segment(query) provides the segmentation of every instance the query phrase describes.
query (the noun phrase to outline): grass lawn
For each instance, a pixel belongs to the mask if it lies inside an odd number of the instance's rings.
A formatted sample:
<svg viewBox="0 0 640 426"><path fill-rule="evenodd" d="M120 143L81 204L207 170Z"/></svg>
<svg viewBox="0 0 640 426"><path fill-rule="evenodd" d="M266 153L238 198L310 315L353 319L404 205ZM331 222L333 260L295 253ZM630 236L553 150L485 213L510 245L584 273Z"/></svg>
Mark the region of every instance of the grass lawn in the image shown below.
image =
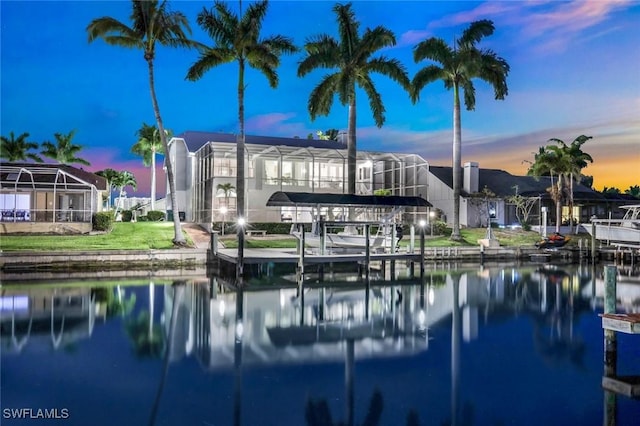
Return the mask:
<svg viewBox="0 0 640 426"><path fill-rule="evenodd" d="M25 234L0 236L0 249L4 251L32 250L37 251L51 251L60 250L71 251L102 250L134 250L167 249L173 248L174 227L172 222L116 222L111 233L83 235L31 235ZM185 234L188 243L192 244L190 238Z"/></svg>
<svg viewBox="0 0 640 426"><path fill-rule="evenodd" d="M105 234L79 235L9 235L0 237L0 249L4 251L15 251L22 250L45 251L63 250L67 251L108 250L134 250L167 249L173 248L173 224L169 222L116 222L112 232ZM464 242L452 242L448 236L438 236L432 237L427 235L425 245L429 247L478 246L477 240L485 237L486 229L475 229L465 228L460 231ZM540 238L537 233L530 231L503 229L494 229L493 233L502 246L531 246ZM282 235L282 239L272 235L270 238L248 237L246 241L248 248L296 248L296 239L289 236ZM234 236L220 238L227 248L237 248L237 241ZM409 245L408 235L402 241L402 245ZM185 234L188 244L193 246L191 239ZM415 240L420 241L417 234Z"/></svg>

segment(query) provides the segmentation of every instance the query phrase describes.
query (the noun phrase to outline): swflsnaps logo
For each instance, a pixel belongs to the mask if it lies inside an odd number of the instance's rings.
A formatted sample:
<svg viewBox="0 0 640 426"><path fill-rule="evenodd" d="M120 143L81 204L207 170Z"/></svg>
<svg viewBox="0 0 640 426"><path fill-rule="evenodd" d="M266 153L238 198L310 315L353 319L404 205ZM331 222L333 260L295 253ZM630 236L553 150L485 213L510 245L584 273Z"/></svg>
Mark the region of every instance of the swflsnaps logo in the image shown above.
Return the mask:
<svg viewBox="0 0 640 426"><path fill-rule="evenodd" d="M22 408L6 408L2 410L3 418L8 419L69 419L69 411L67 408L57 409L59 408L44 409Z"/></svg>

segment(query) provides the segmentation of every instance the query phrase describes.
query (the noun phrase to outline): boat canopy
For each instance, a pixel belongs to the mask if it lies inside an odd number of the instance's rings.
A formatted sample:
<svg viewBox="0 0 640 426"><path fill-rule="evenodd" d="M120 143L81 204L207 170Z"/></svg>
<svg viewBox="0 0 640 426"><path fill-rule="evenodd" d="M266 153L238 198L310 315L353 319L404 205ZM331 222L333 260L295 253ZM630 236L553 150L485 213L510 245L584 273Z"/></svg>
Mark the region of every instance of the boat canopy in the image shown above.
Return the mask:
<svg viewBox="0 0 640 426"><path fill-rule="evenodd" d="M359 207L363 206L374 207L432 207L432 204L423 198L415 196L399 196L391 195L387 196L377 195L362 195L326 193L292 192L277 191L267 201L267 206L276 207L315 207L319 205L328 206L354 206Z"/></svg>

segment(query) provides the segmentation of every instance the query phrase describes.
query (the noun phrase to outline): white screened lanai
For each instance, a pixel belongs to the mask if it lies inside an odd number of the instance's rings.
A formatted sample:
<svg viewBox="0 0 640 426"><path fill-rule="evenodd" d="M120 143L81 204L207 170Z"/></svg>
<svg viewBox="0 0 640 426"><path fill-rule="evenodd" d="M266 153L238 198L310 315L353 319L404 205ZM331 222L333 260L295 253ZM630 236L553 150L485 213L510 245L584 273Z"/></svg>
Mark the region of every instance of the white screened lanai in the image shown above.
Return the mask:
<svg viewBox="0 0 640 426"><path fill-rule="evenodd" d="M347 154L346 145L337 141L291 138L264 137L247 135L245 143L245 199L247 203L247 221L255 222L305 221L303 217L293 217L297 213L290 207L266 207L267 201L274 192L281 191L321 193L347 193ZM236 159L237 147L235 135L222 133L186 132L171 139L170 151L178 172L188 179L177 178L177 196L180 207L185 209L187 220L205 224L226 220L234 220L236 209ZM425 160L414 154L386 153L360 150L357 154L356 194L371 195L378 190L384 190L393 195L427 197L428 165Z"/></svg>

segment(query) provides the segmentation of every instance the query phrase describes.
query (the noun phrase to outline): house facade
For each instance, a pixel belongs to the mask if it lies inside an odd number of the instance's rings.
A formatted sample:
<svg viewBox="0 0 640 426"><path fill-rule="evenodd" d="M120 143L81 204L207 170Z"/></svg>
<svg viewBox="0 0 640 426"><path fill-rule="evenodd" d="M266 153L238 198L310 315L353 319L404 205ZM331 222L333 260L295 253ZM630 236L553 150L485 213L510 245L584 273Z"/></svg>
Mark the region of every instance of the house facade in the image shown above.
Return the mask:
<svg viewBox="0 0 640 426"><path fill-rule="evenodd" d="M347 154L346 143L339 141L272 137L245 135L246 216L247 222L308 222L312 220L310 213L289 207L267 207L267 199L277 191L321 193L347 193ZM236 210L236 134L189 131L171 138L169 149L176 176L176 195L181 219L206 225L215 222L234 220ZM389 195L422 197L434 206L426 220L442 220L451 225L453 221L453 194L452 167L434 166L417 154L375 152L358 150L357 155L356 194L371 195L383 189ZM515 206L508 202L508 197L517 194L538 200L530 212L529 223L537 226L541 221L541 214L546 208L549 226L555 223L555 206L546 189L553 185L549 177L514 176L503 170L480 168L478 162L466 162L463 167L463 185L460 203L460 225L471 227L487 226L487 220L502 226L518 224ZM574 208L572 212L564 206L561 222L567 222L572 217L576 222L587 223L592 215L602 216L612 208L600 193L577 183L574 187ZM403 221L416 221L417 217L405 214ZM493 195L488 198L483 192L484 187Z"/></svg>
<svg viewBox="0 0 640 426"><path fill-rule="evenodd" d="M245 140L246 216L247 222L311 222L310 211L288 207L266 207L267 201L272 194L278 191L324 193L347 193L347 146L339 141L267 137L247 135ZM171 139L168 151L176 172L176 195L180 214L185 220L205 224L234 219L236 210L236 136L232 134L197 132L186 132ZM428 182L428 163L418 155L359 151L357 155L357 175L356 194L372 195L377 190L384 190L391 195L414 196L426 197Z"/></svg>
<svg viewBox="0 0 640 426"><path fill-rule="evenodd" d="M62 164L0 162L0 233L87 233L91 231L93 214L102 210L102 196L107 190L107 180L85 170Z"/></svg>

